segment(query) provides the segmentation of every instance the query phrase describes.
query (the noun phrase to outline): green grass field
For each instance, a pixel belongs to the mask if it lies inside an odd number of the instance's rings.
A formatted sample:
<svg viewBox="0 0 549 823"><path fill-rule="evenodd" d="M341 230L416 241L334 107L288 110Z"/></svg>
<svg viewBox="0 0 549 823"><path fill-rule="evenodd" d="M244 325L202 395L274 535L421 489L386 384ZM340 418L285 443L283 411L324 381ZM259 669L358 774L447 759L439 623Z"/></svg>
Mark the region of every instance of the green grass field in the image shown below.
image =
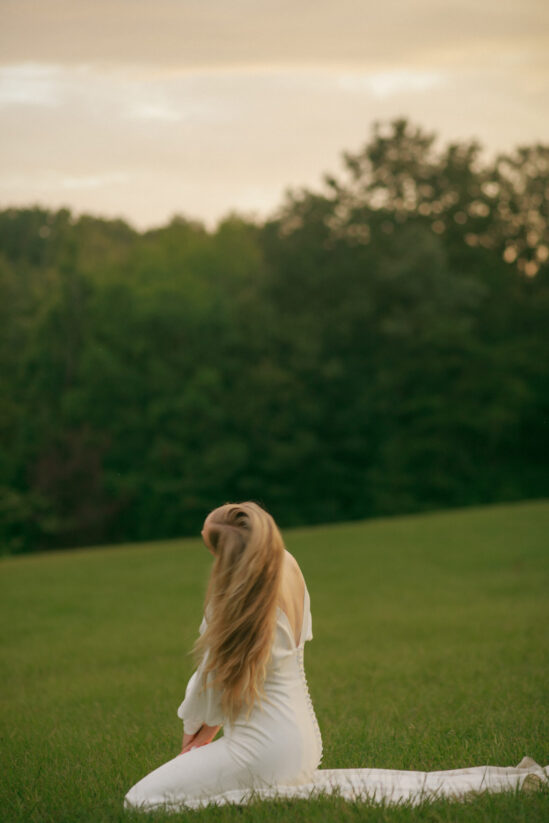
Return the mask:
<svg viewBox="0 0 549 823"><path fill-rule="evenodd" d="M314 640L306 645L305 667L324 742L323 768L369 767L424 770L454 769L474 765L516 765L526 754L545 767L549 762L549 501L534 501L285 531L286 545L299 561L311 594ZM75 823L150 819L122 810L123 795L134 782L179 752L182 724L175 715L193 666L188 653L201 621L203 596L211 558L198 538L6 559L0 563L2 616L2 764L0 821ZM223 807L174 815L154 815L155 820L308 821L526 821L549 820L549 792L545 789L479 796L461 803L441 800L415 808L347 803L339 798L267 802L246 807Z"/></svg>

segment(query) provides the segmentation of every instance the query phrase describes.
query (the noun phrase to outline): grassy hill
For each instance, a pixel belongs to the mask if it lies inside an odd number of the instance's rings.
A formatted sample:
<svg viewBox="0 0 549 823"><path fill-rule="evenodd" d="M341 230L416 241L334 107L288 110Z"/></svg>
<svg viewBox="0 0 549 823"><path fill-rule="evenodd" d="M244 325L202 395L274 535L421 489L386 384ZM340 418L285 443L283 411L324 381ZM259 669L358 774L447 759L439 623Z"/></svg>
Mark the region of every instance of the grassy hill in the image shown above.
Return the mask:
<svg viewBox="0 0 549 823"><path fill-rule="evenodd" d="M284 534L287 546L300 562L311 596L314 640L306 646L306 671L324 742L323 768L371 767L428 770L451 769L474 765L515 765L527 754L543 766L549 763L548 655L549 501L534 501L293 530ZM211 557L197 538L4 559L0 564L2 624L2 741L1 820L25 823L133 820L134 815L122 812L123 795L135 781L179 752L182 725L175 715L193 666L189 652L201 619L203 598ZM463 804L441 801L414 809L349 804L337 799L276 802L256 808L223 808L170 816L165 819L265 820L502 821L549 819L549 793L542 791L486 795Z"/></svg>

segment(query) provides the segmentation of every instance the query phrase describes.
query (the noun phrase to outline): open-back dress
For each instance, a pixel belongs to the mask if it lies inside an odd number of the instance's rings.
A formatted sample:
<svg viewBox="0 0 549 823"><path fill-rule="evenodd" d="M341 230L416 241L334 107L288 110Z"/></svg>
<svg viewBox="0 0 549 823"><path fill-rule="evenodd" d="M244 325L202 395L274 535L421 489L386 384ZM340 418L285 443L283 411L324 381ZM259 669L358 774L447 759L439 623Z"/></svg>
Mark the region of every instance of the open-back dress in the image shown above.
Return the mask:
<svg viewBox="0 0 549 823"><path fill-rule="evenodd" d="M305 585L301 634L297 644L288 616L279 606L271 658L264 685L266 697L254 706L247 720L244 711L233 725L225 724L219 693L214 687L202 688L202 669L208 653L189 681L184 698L177 713L184 723L185 733L194 734L204 723L211 726L224 725L224 736L210 743L176 756L143 778L130 789L125 798L125 807L145 810L197 808L210 804L245 803L255 797L310 797L335 791L347 798L394 802L418 802L427 797L446 796L461 797L472 791L488 790L495 791L549 782L549 767L543 768L526 756L516 767L483 766L436 772L404 771L372 768L342 769L318 769L322 756L322 738L308 688L304 667L304 646L313 636L309 592ZM205 616L199 629L201 634L207 626Z"/></svg>

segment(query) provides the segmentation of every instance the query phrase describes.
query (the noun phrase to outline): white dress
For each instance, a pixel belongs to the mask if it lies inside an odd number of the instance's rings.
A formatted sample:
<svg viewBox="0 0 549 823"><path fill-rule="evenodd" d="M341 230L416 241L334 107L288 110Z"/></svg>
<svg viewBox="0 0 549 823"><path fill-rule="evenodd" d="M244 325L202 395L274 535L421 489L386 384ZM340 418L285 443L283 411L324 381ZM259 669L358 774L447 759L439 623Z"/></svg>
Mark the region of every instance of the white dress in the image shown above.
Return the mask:
<svg viewBox="0 0 549 823"><path fill-rule="evenodd" d="M266 700L255 704L247 721L244 714L232 725L225 725L223 737L172 759L147 775L130 789L125 798L125 807L146 810L163 807L169 809L199 808L208 804L245 803L253 798L294 797L306 798L335 791L349 799L419 802L425 797L448 796L460 797L468 792L487 789L494 791L518 786L548 782L549 768L543 769L530 758L524 758L517 767L495 767L483 766L449 771L423 772L363 768L357 769L318 769L323 754L321 734L308 689L304 668L304 642L313 639L309 592L305 586L303 618L299 643L296 647L290 621L279 607L270 663L265 682ZM201 684L201 665L188 682L184 700L177 711L187 733L194 734L203 723L214 726L224 724L219 692L214 688L202 689ZM205 617L200 627L201 634L207 625Z"/></svg>

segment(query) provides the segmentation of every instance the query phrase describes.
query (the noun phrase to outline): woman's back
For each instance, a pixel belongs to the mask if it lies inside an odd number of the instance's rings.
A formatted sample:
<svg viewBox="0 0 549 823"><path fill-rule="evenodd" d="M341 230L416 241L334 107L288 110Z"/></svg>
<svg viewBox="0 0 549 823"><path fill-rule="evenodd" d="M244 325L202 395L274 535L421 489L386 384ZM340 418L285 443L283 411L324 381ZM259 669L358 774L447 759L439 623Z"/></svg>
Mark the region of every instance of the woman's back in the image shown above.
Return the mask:
<svg viewBox="0 0 549 823"><path fill-rule="evenodd" d="M297 565L293 567L291 555L288 563L289 574L284 609L279 605L271 656L264 684L264 698L255 704L249 718L244 711L234 724L225 727L225 736L232 754L254 771L254 784L262 787L280 782L291 785L308 781L322 758L322 741L317 720L309 693L304 667L304 644L313 637L309 593ZM293 615L300 615L300 620L292 621L286 609ZM301 582L301 603L295 600Z"/></svg>

